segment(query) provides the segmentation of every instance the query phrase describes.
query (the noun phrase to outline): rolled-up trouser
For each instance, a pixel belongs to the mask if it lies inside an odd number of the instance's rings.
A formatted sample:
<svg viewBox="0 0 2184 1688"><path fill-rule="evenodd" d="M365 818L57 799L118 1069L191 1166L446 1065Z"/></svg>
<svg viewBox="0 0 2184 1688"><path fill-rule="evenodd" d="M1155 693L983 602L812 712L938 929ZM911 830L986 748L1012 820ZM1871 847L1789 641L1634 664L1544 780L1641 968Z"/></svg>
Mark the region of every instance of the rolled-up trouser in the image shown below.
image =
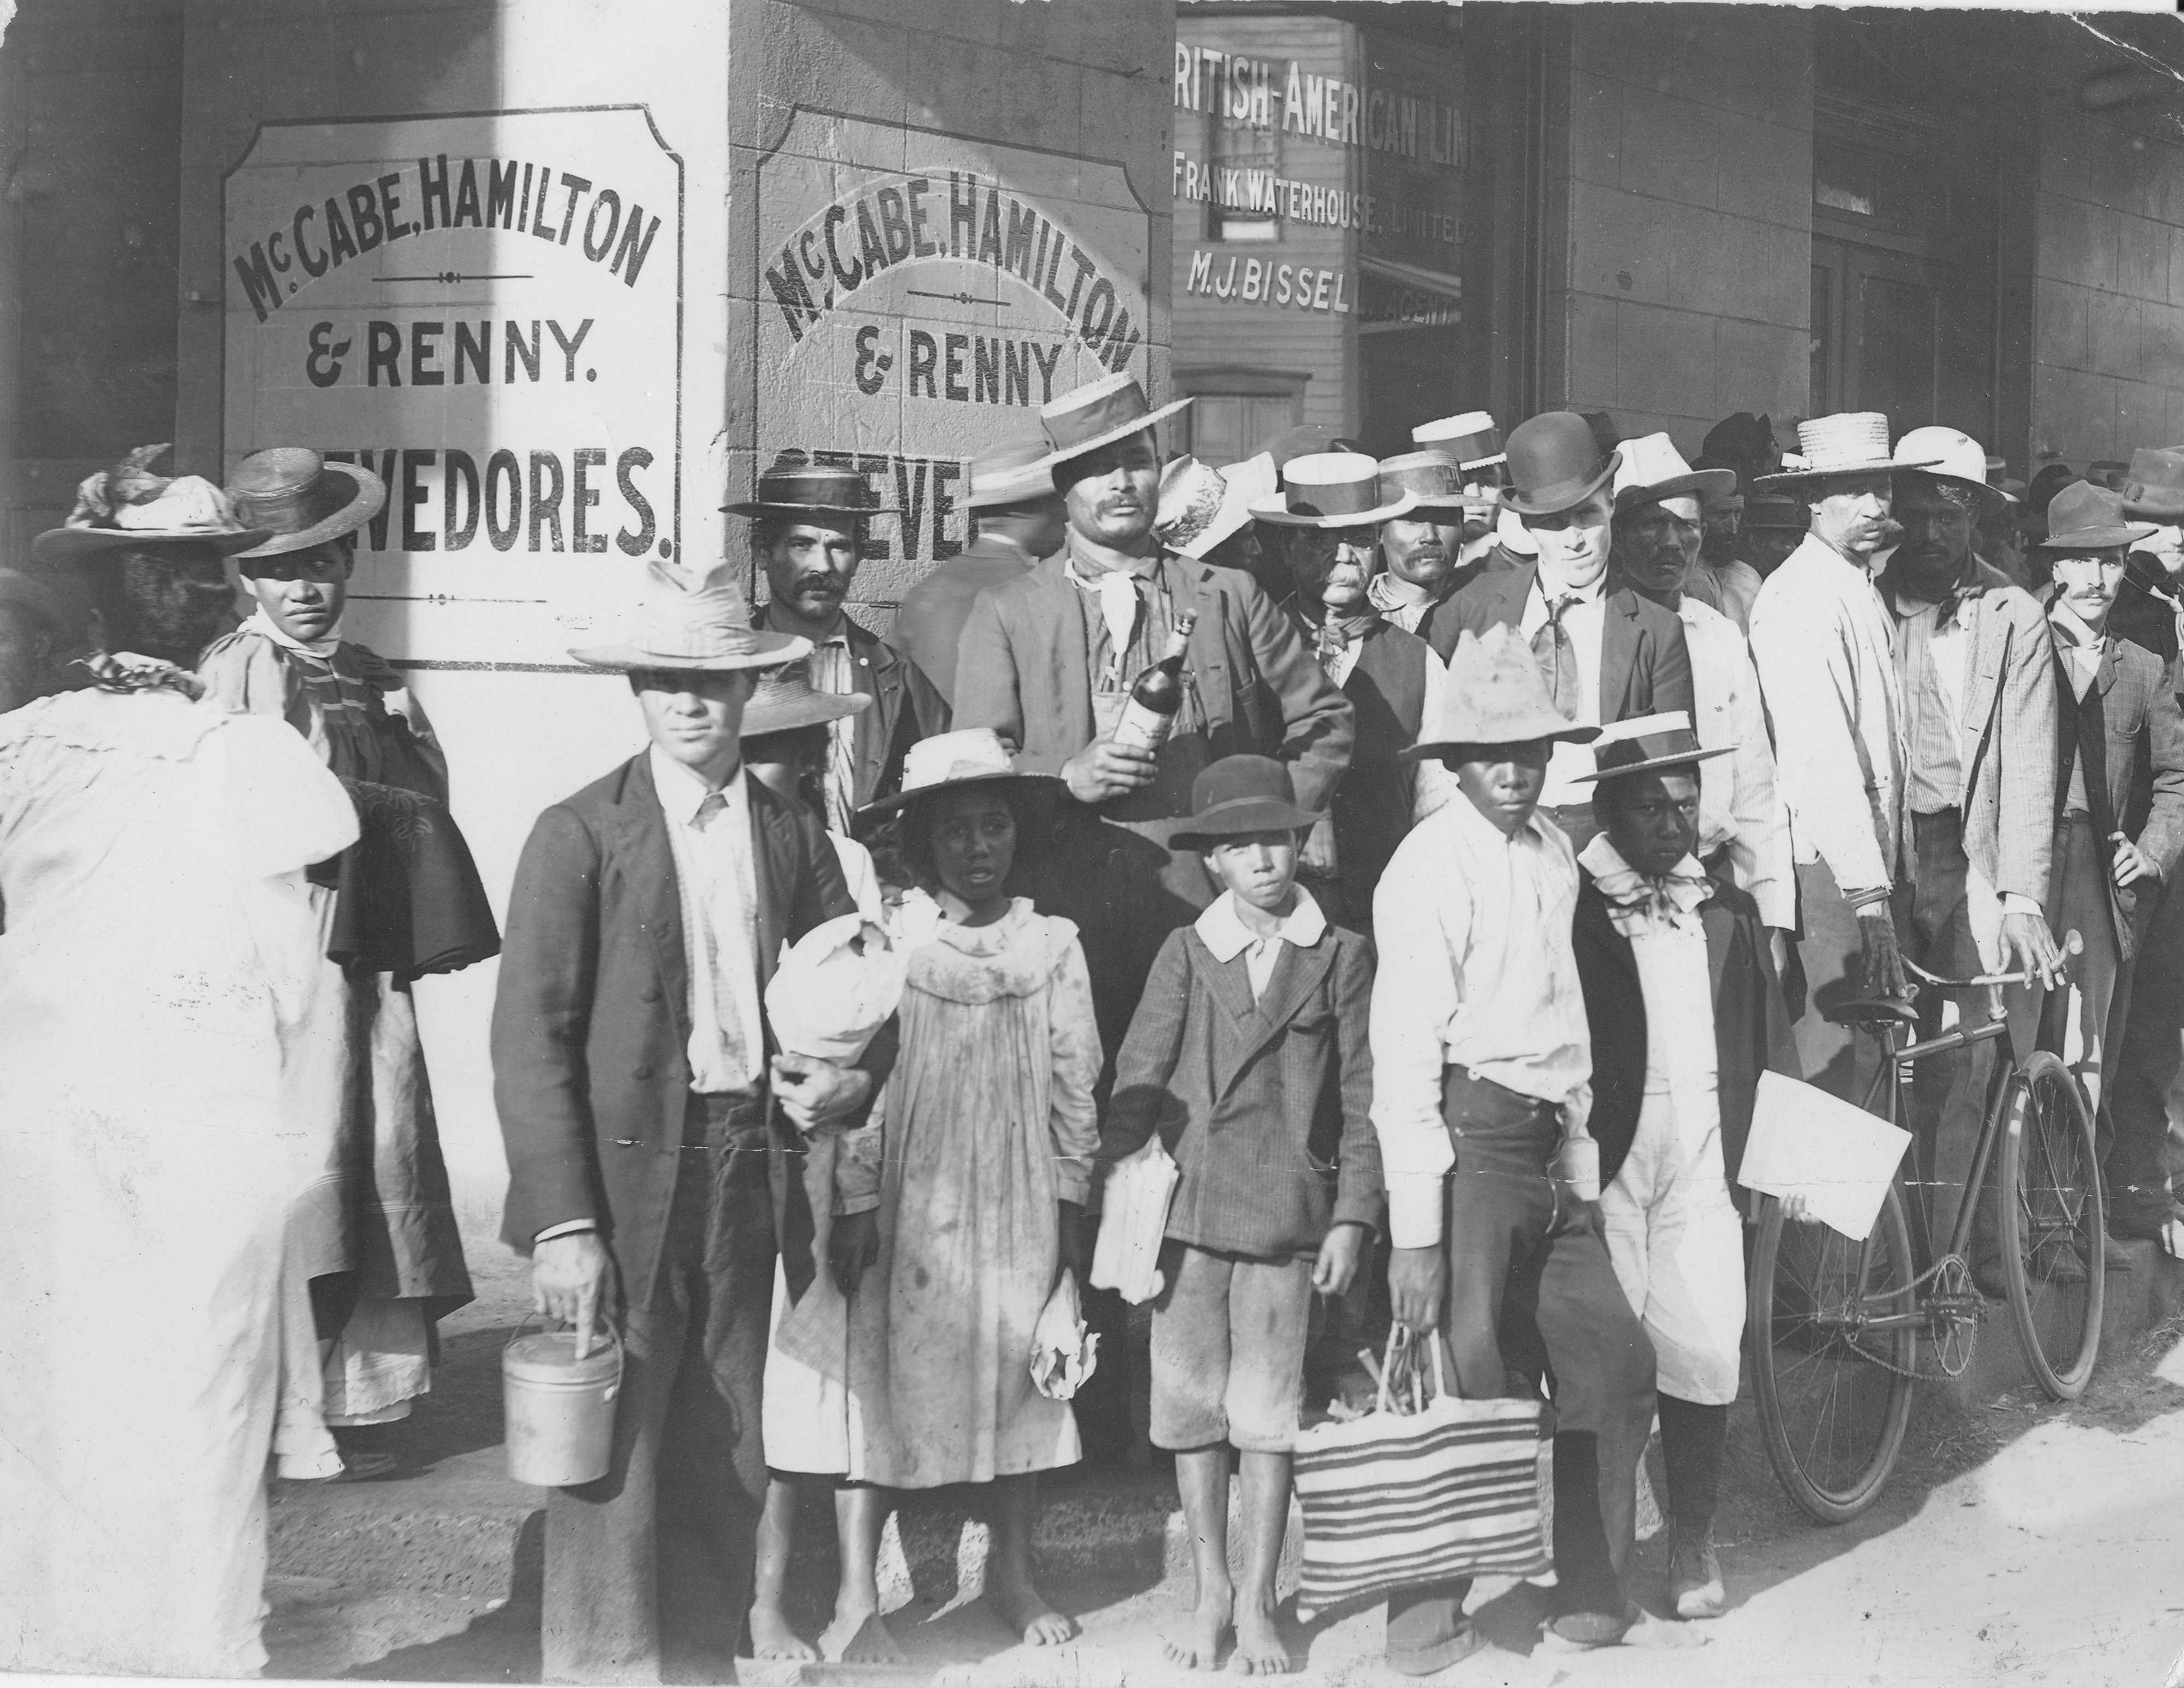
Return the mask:
<svg viewBox="0 0 2184 1688"><path fill-rule="evenodd" d="M1553 1401L1555 1499L1553 1523L1559 1605L1563 1611L1624 1612L1621 1577L1635 1541L1635 1472L1651 1428L1655 1370L1653 1351L1618 1280L1605 1243L1598 1205L1573 1202L1548 1172L1562 1134L1557 1108L1453 1067L1444 1073L1444 1114L1457 1153L1444 1214L1449 1291L1443 1325L1466 1398L1535 1395L1543 1379ZM1468 1579L1418 1587L1389 1598L1386 1661L1406 1674L1427 1674L1449 1663L1462 1647Z"/></svg>

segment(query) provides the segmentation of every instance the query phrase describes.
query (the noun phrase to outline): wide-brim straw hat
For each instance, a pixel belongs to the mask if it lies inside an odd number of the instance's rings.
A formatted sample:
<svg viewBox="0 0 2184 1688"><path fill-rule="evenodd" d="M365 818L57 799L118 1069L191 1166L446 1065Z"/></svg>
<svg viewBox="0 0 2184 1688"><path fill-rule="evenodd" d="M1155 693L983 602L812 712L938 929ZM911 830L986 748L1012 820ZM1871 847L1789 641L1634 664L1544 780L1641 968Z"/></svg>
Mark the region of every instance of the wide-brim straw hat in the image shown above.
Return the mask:
<svg viewBox="0 0 2184 1688"><path fill-rule="evenodd" d="M1459 747L1507 745L1544 741L1591 742L1602 730L1596 725L1572 721L1554 705L1546 678L1529 643L1513 626L1496 625L1480 635L1467 629L1461 632L1449 663L1436 719L1424 724L1420 742L1397 753L1406 761L1440 756Z"/></svg>
<svg viewBox="0 0 2184 1688"><path fill-rule="evenodd" d="M1190 396L1152 407L1136 376L1123 371L1078 387L1042 407L1039 416L1050 448L1039 462L1050 470L1063 462L1148 430L1194 402Z"/></svg>
<svg viewBox="0 0 2184 1688"><path fill-rule="evenodd" d="M1292 832L1312 827L1323 817L1318 813L1301 807L1295 801L1293 779L1288 766L1275 759L1256 755L1236 755L1220 759L1201 772L1193 783L1191 817L1184 827L1170 834L1171 849L1209 850L1228 838L1267 833Z"/></svg>
<svg viewBox="0 0 2184 1688"><path fill-rule="evenodd" d="M139 448L115 465L87 476L78 485L75 505L64 526L40 532L32 540L33 560L49 565L78 562L106 550L179 542L205 543L224 556L250 549L269 538L269 529L242 525L225 492L210 482L196 475L168 478L152 474L148 465L170 448L163 444Z"/></svg>
<svg viewBox="0 0 2184 1688"><path fill-rule="evenodd" d="M1459 470L1490 466L1506 461L1498 426L1491 415L1480 409L1435 420L1418 426L1412 430L1412 443L1418 447L1443 453L1453 460Z"/></svg>
<svg viewBox="0 0 2184 1688"><path fill-rule="evenodd" d="M2061 551L2103 550L2129 546L2152 535L2159 524L2129 521L2125 514L2123 493L2081 479L2060 490L2049 504L2047 513L2048 535L2036 542L2040 549Z"/></svg>
<svg viewBox="0 0 2184 1688"><path fill-rule="evenodd" d="M905 755L902 790L861 806L857 812L859 819L884 817L917 800L938 793L987 785L1050 793L1061 785L1060 777L1016 769L1006 745L991 728L971 728L937 735L916 742Z"/></svg>
<svg viewBox="0 0 2184 1688"><path fill-rule="evenodd" d="M1461 514L1464 510L1491 509L1495 500L1491 495L1482 498L1465 493L1462 469L1456 459L1438 448L1416 451L1380 460L1378 467L1381 487L1409 492L1418 510Z"/></svg>
<svg viewBox="0 0 2184 1688"><path fill-rule="evenodd" d="M971 459L969 492L961 503L967 510L978 510L1039 502L1056 494L1051 475L1045 462L1047 446L1042 437L1026 435L991 446Z"/></svg>
<svg viewBox="0 0 2184 1688"><path fill-rule="evenodd" d="M850 467L807 461L800 453L787 452L759 476L755 498L721 506L725 512L748 516L788 516L806 514L825 518L856 519L894 513L893 508L880 504L863 476Z"/></svg>
<svg viewBox="0 0 2184 1688"><path fill-rule="evenodd" d="M2176 525L2184 519L2184 449L2142 448L2135 450L2123 484L2124 513L2129 516L2151 519L2163 525Z"/></svg>
<svg viewBox="0 0 2184 1688"><path fill-rule="evenodd" d="M655 560L649 565L649 589L631 614L625 638L602 645L571 649L569 655L585 666L612 670L722 672L778 666L806 657L812 649L810 640L753 627L748 601L731 565L721 565L694 585L688 585Z"/></svg>
<svg viewBox="0 0 2184 1688"><path fill-rule="evenodd" d="M1753 483L1760 488L1789 487L1830 477L1934 467L1934 460L1908 460L1898 458L1891 448L1886 415L1880 412L1850 412L1818 418L1798 424L1800 467L1758 477Z"/></svg>
<svg viewBox="0 0 2184 1688"><path fill-rule="evenodd" d="M1162 541L1179 554L1195 560L1204 559L1220 543L1251 525L1253 504L1273 493L1279 482L1273 458L1263 453L1216 471L1224 484L1218 505L1203 526L1193 530L1187 521L1173 536Z"/></svg>
<svg viewBox="0 0 2184 1688"><path fill-rule="evenodd" d="M1703 504L1724 499L1736 491L1736 471L1728 468L1694 469L1682 456L1666 432L1624 440L1618 448L1618 465L1613 481L1615 506L1619 510L1676 498L1695 498Z"/></svg>
<svg viewBox="0 0 2184 1688"><path fill-rule="evenodd" d="M237 554L238 561L298 552L357 531L382 511L387 492L381 476L360 465L328 460L308 448L281 447L254 453L238 464L225 490L242 521L270 531L272 537L252 549Z"/></svg>
<svg viewBox="0 0 2184 1688"><path fill-rule="evenodd" d="M1162 470L1153 532L1163 545L1176 550L1201 536L1218 518L1226 496L1227 481L1223 473L1187 453L1172 459Z"/></svg>
<svg viewBox="0 0 2184 1688"><path fill-rule="evenodd" d="M1257 499L1250 506L1252 519L1279 526L1329 529L1368 526L1410 512L1417 502L1411 493L1381 483L1377 460L1361 453L1331 452L1295 457L1281 470L1281 493Z"/></svg>
<svg viewBox="0 0 2184 1688"><path fill-rule="evenodd" d="M1692 765L1731 753L1734 746L1702 748L1692 729L1688 714L1679 710L1624 720L1602 729L1592 745L1594 768L1572 778L1597 782L1671 767Z"/></svg>
<svg viewBox="0 0 2184 1688"><path fill-rule="evenodd" d="M874 702L872 696L865 693L831 694L819 691L813 686L808 661L797 660L764 671L744 708L738 736L745 739L825 724L864 711Z"/></svg>
<svg viewBox="0 0 2184 1688"><path fill-rule="evenodd" d="M1602 450L1593 427L1585 416L1571 411L1550 411L1531 418L1514 430L1507 441L1506 482L1499 495L1502 504L1522 515L1551 515L1579 505L1613 479L1621 461L1619 450Z"/></svg>
<svg viewBox="0 0 2184 1688"><path fill-rule="evenodd" d="M1920 472L1975 493L1982 514L2003 510L2010 501L2007 494L1988 481L1988 458L1982 445L1958 430L1939 426L1928 426L1912 430L1897 443L1894 454L1899 469Z"/></svg>

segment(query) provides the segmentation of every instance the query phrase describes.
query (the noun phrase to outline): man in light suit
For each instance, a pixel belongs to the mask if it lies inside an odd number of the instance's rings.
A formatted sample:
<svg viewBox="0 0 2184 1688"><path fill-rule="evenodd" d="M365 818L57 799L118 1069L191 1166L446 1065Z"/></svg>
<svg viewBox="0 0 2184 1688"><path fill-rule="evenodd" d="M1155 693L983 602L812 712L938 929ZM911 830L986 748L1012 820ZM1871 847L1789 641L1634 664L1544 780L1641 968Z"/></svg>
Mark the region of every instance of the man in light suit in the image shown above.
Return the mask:
<svg viewBox="0 0 2184 1688"><path fill-rule="evenodd" d="M553 1490L548 1507L542 1651L548 1682L658 1681L663 1666L715 1671L729 1666L750 1591L755 1527L766 1487L760 1395L777 1252L798 1295L811 1276L811 1217L790 1167L805 1129L861 1122L893 1058L891 1027L855 1068L772 1056L762 994L783 944L855 906L817 818L743 775L738 733L756 671L808 655L806 640L752 629L746 599L724 570L692 592L655 566L654 592L622 643L572 651L579 661L627 672L652 741L649 749L541 816L521 856L511 897L491 1033L496 1101L511 1173L503 1238L532 1261L538 1312L575 1323L581 1354L603 1324L620 1323L624 1364L608 1474L593 1483ZM836 1225L837 1251L867 1251L875 1241L864 1217ZM728 1622L706 1657L697 1638L725 1615Z"/></svg>

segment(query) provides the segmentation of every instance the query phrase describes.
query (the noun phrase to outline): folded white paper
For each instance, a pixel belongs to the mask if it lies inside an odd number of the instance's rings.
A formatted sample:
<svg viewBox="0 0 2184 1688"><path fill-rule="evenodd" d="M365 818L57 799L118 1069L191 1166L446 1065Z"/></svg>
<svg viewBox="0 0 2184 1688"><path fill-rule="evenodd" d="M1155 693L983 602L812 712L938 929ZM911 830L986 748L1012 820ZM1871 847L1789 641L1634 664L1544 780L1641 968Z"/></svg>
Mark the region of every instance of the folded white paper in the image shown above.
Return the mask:
<svg viewBox="0 0 2184 1688"><path fill-rule="evenodd" d="M1759 1078L1754 1114L1737 1181L1751 1189L1780 1197L1802 1196L1812 1217L1850 1239L1863 1240L1872 1228L1886 1189L1913 1136L1816 1087L1769 1071Z"/></svg>
<svg viewBox="0 0 2184 1688"><path fill-rule="evenodd" d="M1157 1264L1173 1197L1180 1177L1179 1169L1156 1134L1143 1148L1111 1167L1103 1187L1103 1207L1089 1277L1092 1287L1116 1290L1128 1303L1141 1304L1157 1296L1164 1284Z"/></svg>

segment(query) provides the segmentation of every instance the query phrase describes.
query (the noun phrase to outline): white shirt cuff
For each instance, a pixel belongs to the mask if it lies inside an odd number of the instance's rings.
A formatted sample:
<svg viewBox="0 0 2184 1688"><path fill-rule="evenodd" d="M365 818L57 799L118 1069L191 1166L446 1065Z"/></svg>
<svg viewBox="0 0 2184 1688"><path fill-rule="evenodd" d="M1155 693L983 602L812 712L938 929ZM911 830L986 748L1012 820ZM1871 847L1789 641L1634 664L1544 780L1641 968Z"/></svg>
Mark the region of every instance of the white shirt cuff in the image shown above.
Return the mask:
<svg viewBox="0 0 2184 1688"><path fill-rule="evenodd" d="M2001 894L2000 902L2002 912L2005 915L2020 914L2044 915L2044 910L2038 900L2023 894L2009 892Z"/></svg>
<svg viewBox="0 0 2184 1688"><path fill-rule="evenodd" d="M533 1240L535 1245L554 1238L582 1233L593 1233L597 1231L596 1221L589 1219L566 1222L548 1228L536 1234Z"/></svg>
<svg viewBox="0 0 2184 1688"><path fill-rule="evenodd" d="M1422 1248L1439 1245L1443 1237L1444 1174L1391 1173L1386 1175L1390 1245L1396 1248Z"/></svg>

